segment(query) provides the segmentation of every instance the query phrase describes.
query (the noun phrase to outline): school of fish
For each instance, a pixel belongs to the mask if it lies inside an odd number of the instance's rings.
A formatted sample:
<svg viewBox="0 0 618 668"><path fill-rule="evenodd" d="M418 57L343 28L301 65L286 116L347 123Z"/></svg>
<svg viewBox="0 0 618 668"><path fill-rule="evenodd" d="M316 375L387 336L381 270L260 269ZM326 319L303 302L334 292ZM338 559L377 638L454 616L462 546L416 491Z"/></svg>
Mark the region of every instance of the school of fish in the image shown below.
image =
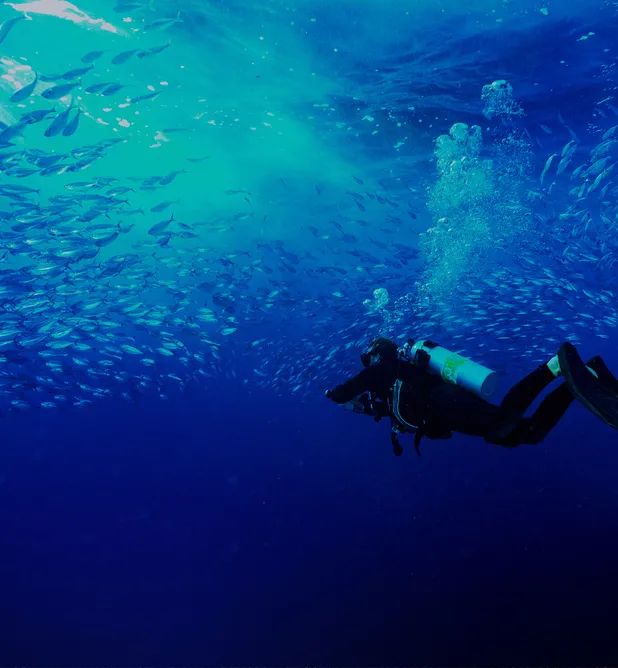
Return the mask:
<svg viewBox="0 0 618 668"><path fill-rule="evenodd" d="M191 191L179 196L183 181L209 157L197 151L162 174L124 172L115 152L130 148L133 138L102 122L87 99L148 114L169 91L152 87L140 91L126 68L171 55L188 19L181 13L158 15L149 3L120 0L113 9L120 16L138 14L142 26L125 50L87 50L63 72L33 71L13 55L40 19L36 13L12 12L0 27L0 49L13 45L0 61L12 84L5 88L0 135L0 411L83 406L110 396L135 401L140 395L157 394L164 398L195 384L212 385L221 379L300 397L318 396L329 383L356 369L358 351L373 335L428 336L498 369L548 360L563 339L580 342L583 337L609 338L617 324L618 190L614 169L618 160L618 110L608 100L598 104L600 120L590 149L559 114L554 128L542 126L539 137L515 122L524 114L507 82L494 82L479 93L479 117L501 122L495 133L455 122L448 134L436 136L433 170L421 184L351 172L334 205L319 181L309 186L300 203L295 237L282 240L268 234L268 216L279 200L293 196L285 171L262 198L240 186L220 193L230 201L226 213L183 216ZM179 134L195 115L176 110L173 123L160 136ZM80 141L86 125L107 134L92 144ZM71 150L59 151L54 141L71 140ZM540 167L538 153L551 148Z"/></svg>

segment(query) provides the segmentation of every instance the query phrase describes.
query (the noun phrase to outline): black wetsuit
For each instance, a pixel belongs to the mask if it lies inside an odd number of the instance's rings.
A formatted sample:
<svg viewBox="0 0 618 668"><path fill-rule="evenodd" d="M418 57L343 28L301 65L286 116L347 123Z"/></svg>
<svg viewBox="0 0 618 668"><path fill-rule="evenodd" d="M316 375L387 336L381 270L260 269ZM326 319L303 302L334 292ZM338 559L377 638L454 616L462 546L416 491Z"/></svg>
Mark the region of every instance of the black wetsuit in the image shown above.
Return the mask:
<svg viewBox="0 0 618 668"><path fill-rule="evenodd" d="M564 383L546 397L531 417L524 417L525 412L543 390L555 377L544 363L510 389L499 406L490 403L463 388L445 381L413 364L403 361L383 360L364 369L357 375L327 393L328 398L339 404L346 403L369 392L382 402L376 418L392 417L393 387L397 379L402 381L399 409L401 417L411 425L421 425L422 435L431 438L448 438L454 432L483 437L487 442L508 447L540 443L559 421L575 398Z"/></svg>

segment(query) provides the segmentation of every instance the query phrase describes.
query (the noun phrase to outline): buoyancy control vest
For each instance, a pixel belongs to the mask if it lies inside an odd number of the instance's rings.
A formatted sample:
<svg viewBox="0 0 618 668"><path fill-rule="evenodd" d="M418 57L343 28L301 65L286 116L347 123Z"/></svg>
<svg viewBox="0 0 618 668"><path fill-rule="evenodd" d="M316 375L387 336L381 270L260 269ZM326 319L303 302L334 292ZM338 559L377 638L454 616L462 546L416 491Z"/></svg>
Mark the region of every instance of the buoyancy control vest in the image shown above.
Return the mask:
<svg viewBox="0 0 618 668"><path fill-rule="evenodd" d="M398 351L399 360L408 362L446 381L457 385L484 398L490 396L497 387L498 376L494 371L448 350L429 340L416 341L409 339ZM414 444L416 452L420 457L420 444L423 436L433 439L450 438L453 432L446 429L437 429L419 417L412 422L404 418L401 410L402 398L405 394L405 383L398 377L392 387L391 422L391 439L395 454L399 456L402 452L398 434L405 433L415 434Z"/></svg>

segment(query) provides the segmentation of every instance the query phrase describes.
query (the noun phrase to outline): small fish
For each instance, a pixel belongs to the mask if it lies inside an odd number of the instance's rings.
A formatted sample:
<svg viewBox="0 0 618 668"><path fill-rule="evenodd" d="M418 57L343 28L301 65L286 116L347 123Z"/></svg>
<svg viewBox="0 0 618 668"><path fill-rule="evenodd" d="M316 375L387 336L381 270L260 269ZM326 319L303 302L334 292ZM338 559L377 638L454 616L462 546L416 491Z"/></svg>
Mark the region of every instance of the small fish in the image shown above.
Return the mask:
<svg viewBox="0 0 618 668"><path fill-rule="evenodd" d="M577 148L577 142L573 140L572 140L566 144L563 149L561 155L562 158L567 157L568 154L569 158Z"/></svg>
<svg viewBox="0 0 618 668"><path fill-rule="evenodd" d="M173 235L172 233L168 233L160 237L159 240L156 242L159 246L164 247L168 245Z"/></svg>
<svg viewBox="0 0 618 668"><path fill-rule="evenodd" d="M20 122L29 124L33 124L39 122L43 120L49 115L55 112L55 108L51 108L53 109L40 110L29 112L21 116Z"/></svg>
<svg viewBox="0 0 618 668"><path fill-rule="evenodd" d="M113 9L114 12L121 13L151 9L153 8L151 2L147 3L140 2L135 0L120 0Z"/></svg>
<svg viewBox="0 0 618 668"><path fill-rule="evenodd" d="M64 129L69 119L70 114L73 108L71 104L66 110L56 116L56 117L48 127L44 134L47 137L52 137L56 136L61 133Z"/></svg>
<svg viewBox="0 0 618 668"><path fill-rule="evenodd" d="M611 159L608 155L607 157L599 159L593 162L593 163L590 167L586 172L585 176L589 176L594 174L598 174L603 171Z"/></svg>
<svg viewBox="0 0 618 668"><path fill-rule="evenodd" d="M179 201L181 200L177 199L176 200L168 201L163 202L154 206L149 210L152 212L161 212L168 208L168 207L172 205L181 202Z"/></svg>
<svg viewBox="0 0 618 668"><path fill-rule="evenodd" d="M165 44L160 46L154 47L144 50L138 52L137 57L140 59L158 54L171 46L169 42Z"/></svg>
<svg viewBox="0 0 618 668"><path fill-rule="evenodd" d="M182 173L187 173L186 170L178 170L172 172L164 177L160 179L158 183L163 186L170 185L176 177Z"/></svg>
<svg viewBox="0 0 618 668"><path fill-rule="evenodd" d="M593 192L598 187L600 183L606 176L612 172L616 164L614 163L608 167L602 172L598 176L590 187L588 193Z"/></svg>
<svg viewBox="0 0 618 668"><path fill-rule="evenodd" d="M101 91L101 95L106 96L108 96L116 93L126 86L124 85L116 83L115 83L108 86Z"/></svg>
<svg viewBox="0 0 618 668"><path fill-rule="evenodd" d="M93 240L94 244L99 247L104 247L108 245L117 239L119 235L120 231L118 230L108 235L98 239Z"/></svg>
<svg viewBox="0 0 618 668"><path fill-rule="evenodd" d="M101 211L95 208L85 212L78 217L78 220L82 222L90 222L101 215L102 215ZM105 228L108 229L110 225L106 225Z"/></svg>
<svg viewBox="0 0 618 668"><path fill-rule="evenodd" d="M111 60L112 64L117 65L123 64L127 62L134 54L138 53L139 49L133 49L131 50L125 51L118 54Z"/></svg>
<svg viewBox="0 0 618 668"><path fill-rule="evenodd" d="M105 82L103 83L94 84L86 88L85 92L89 94L95 94L100 92L104 90L109 86L114 85L114 82Z"/></svg>
<svg viewBox="0 0 618 668"><path fill-rule="evenodd" d="M614 126L609 129L603 134L602 139L604 141L608 140L614 137L618 130L618 125Z"/></svg>
<svg viewBox="0 0 618 668"><path fill-rule="evenodd" d="M150 235L156 236L167 233L165 231L168 225L175 220L173 214L172 214L171 218L167 220L158 223L151 227L148 231L149 236Z"/></svg>
<svg viewBox="0 0 618 668"><path fill-rule="evenodd" d="M72 83L57 85L47 89L42 93L42 97L46 99L59 99L66 96L68 94L77 86L79 86L81 82L74 82Z"/></svg>
<svg viewBox="0 0 618 668"><path fill-rule="evenodd" d="M155 91L150 93L139 96L135 98L130 98L130 103L133 104L155 98L159 95L160 95L160 91Z"/></svg>
<svg viewBox="0 0 618 668"><path fill-rule="evenodd" d="M39 190L31 187L18 184L6 184L1 188L6 191L6 190L14 192L35 193L39 193Z"/></svg>
<svg viewBox="0 0 618 668"><path fill-rule="evenodd" d="M29 84L16 91L10 98L10 101L14 103L19 103L26 99L31 95L35 88L38 82L38 75L35 74L34 80Z"/></svg>
<svg viewBox="0 0 618 668"><path fill-rule="evenodd" d="M571 161L571 157L572 156L568 155L561 159L557 169L556 174L558 175L562 174Z"/></svg>
<svg viewBox="0 0 618 668"><path fill-rule="evenodd" d="M364 196L359 193L352 192L350 191L346 191L346 194L349 195L355 199L359 201L360 201L364 200Z"/></svg>
<svg viewBox="0 0 618 668"><path fill-rule="evenodd" d="M553 154L547 160L541 175L540 180L541 184L543 184L544 180L545 177L550 168L553 161L557 156L557 154Z"/></svg>
<svg viewBox="0 0 618 668"><path fill-rule="evenodd" d="M46 75L41 74L39 77L40 81L44 82L48 82L52 83L61 80L63 75L62 74L56 75Z"/></svg>
<svg viewBox="0 0 618 668"><path fill-rule="evenodd" d="M37 173L38 169L18 168L14 169L8 170L4 173L8 176L14 176L18 178L23 178L30 175Z"/></svg>
<svg viewBox="0 0 618 668"><path fill-rule="evenodd" d="M132 188L124 186L125 187L120 187L114 188L106 192L107 197L111 197L114 198L129 192L134 192L136 191Z"/></svg>
<svg viewBox="0 0 618 668"><path fill-rule="evenodd" d="M181 12L179 10L177 16L174 18L167 18L157 19L152 22L144 27L143 31L146 32L150 30L163 30L177 23L181 23L184 21L180 17Z"/></svg>
<svg viewBox="0 0 618 668"><path fill-rule="evenodd" d="M21 121L11 126L6 127L0 134L0 143L3 145L11 145L10 141L15 138L21 136L25 128L28 124Z"/></svg>
<svg viewBox="0 0 618 668"><path fill-rule="evenodd" d="M86 54L81 58L81 62L89 64L95 61L101 57L107 50L97 50L95 51L91 51Z"/></svg>
<svg viewBox="0 0 618 668"><path fill-rule="evenodd" d="M71 121L67 123L62 132L63 136L72 136L76 131L78 127L81 110L82 109L78 108L77 113Z"/></svg>
<svg viewBox="0 0 618 668"><path fill-rule="evenodd" d="M19 16L4 22L0 28L0 44L5 40L9 33L15 25L16 23L27 18L23 14Z"/></svg>
<svg viewBox="0 0 618 668"><path fill-rule="evenodd" d="M353 175L352 176L358 184L364 184L364 181L357 177Z"/></svg>
<svg viewBox="0 0 618 668"><path fill-rule="evenodd" d="M65 172L69 166L66 165L53 165L43 169L39 172L41 176L49 176L58 175Z"/></svg>
<svg viewBox="0 0 618 668"><path fill-rule="evenodd" d="M234 222L245 220L249 218L253 218L255 214L243 213L238 213L229 217L228 220Z"/></svg>
<svg viewBox="0 0 618 668"><path fill-rule="evenodd" d="M209 159L210 156L203 156L205 157L197 158L186 158L186 160L190 162L195 163L201 162L206 159Z"/></svg>
<svg viewBox="0 0 618 668"><path fill-rule="evenodd" d="M68 71L58 78L69 81L74 79L79 78L94 68L94 65L89 67L79 68Z"/></svg>

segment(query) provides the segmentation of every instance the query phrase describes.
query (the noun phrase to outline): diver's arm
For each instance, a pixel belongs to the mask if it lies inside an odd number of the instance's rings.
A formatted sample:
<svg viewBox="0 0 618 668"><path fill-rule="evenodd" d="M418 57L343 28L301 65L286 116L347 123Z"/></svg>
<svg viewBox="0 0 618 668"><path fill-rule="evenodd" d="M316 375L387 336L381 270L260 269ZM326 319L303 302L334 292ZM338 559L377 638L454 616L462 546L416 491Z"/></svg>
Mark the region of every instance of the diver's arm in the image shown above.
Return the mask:
<svg viewBox="0 0 618 668"><path fill-rule="evenodd" d="M348 402L341 404L345 410L349 410L358 413L368 415L374 415L371 402L367 393L364 393Z"/></svg>
<svg viewBox="0 0 618 668"><path fill-rule="evenodd" d="M371 390L374 383L375 373L375 367L368 367L352 378L345 382L326 392L326 397L338 404L346 403L366 392Z"/></svg>

